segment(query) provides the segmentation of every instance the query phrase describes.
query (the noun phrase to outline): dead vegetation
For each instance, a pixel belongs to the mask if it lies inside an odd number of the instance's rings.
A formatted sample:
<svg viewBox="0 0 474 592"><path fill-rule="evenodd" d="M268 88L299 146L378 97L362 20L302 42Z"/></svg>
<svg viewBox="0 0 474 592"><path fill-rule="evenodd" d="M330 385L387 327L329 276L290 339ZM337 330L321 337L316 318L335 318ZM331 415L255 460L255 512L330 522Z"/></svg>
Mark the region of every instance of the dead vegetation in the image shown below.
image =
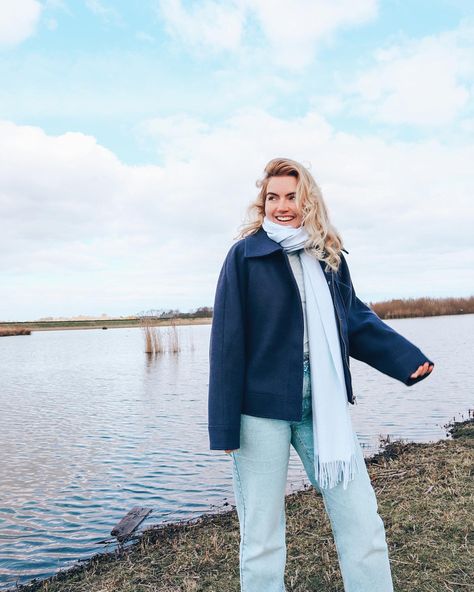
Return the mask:
<svg viewBox="0 0 474 592"><path fill-rule="evenodd" d="M473 418L453 426L457 437L431 444L420 444L396 442L388 445L385 450L368 461L368 467L378 499L380 513L385 522L395 589L399 592L457 592L473 590L474 563L472 541L474 451ZM98 555L84 565L59 574L46 581L19 588L22 592L239 592L239 528L236 512L232 510L202 517L192 522L155 527L145 532L138 542L118 554ZM312 487L287 496L287 557L286 584L288 592L343 592L330 526L320 497Z"/></svg>
<svg viewBox="0 0 474 592"><path fill-rule="evenodd" d="M143 331L145 342L145 353L152 355L158 355L166 352L173 353L179 353L181 350L180 338L177 326L177 319L171 317L168 321L168 325L165 329L156 324L160 322L160 318L155 311L150 310L139 314L140 325Z"/></svg>
<svg viewBox="0 0 474 592"><path fill-rule="evenodd" d="M419 298L395 299L369 304L373 311L382 319L408 318L445 315L470 314L474 313L474 296L463 298L456 298L452 297L444 298Z"/></svg>
<svg viewBox="0 0 474 592"><path fill-rule="evenodd" d="M1 328L0 326L0 337L3 336L29 335L31 334L31 330L17 327Z"/></svg>

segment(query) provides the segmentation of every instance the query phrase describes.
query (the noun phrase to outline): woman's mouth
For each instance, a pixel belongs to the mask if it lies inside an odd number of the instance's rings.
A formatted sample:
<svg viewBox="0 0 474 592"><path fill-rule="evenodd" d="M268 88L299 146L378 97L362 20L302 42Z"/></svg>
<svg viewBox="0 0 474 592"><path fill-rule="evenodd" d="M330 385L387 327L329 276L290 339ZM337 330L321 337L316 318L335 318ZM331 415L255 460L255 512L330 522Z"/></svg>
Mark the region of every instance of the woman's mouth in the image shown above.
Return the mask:
<svg viewBox="0 0 474 592"><path fill-rule="evenodd" d="M278 221L285 222L290 221L294 219L294 216L275 216L275 217Z"/></svg>

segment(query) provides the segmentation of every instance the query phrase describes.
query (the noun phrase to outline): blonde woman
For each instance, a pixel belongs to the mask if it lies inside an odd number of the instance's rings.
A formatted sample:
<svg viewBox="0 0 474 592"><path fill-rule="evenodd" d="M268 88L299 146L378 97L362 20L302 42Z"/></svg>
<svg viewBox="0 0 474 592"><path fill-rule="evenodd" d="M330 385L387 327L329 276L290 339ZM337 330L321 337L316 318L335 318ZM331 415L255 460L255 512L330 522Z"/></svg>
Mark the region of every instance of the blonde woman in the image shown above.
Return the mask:
<svg viewBox="0 0 474 592"><path fill-rule="evenodd" d="M427 377L435 365L415 345L389 327L355 295L340 235L330 221L323 197L312 175L302 164L289 159L275 158L266 165L264 177L257 184L261 191L249 209L251 221L242 229L241 238L229 250L218 279L211 332L208 413L210 449L224 451L232 456L234 490L240 527L240 583L242 592L285 592L284 577L286 558L285 529L285 494L290 446L295 448L315 489L321 493L331 523L346 592L389 592L393 590L384 528L357 437L352 428L349 409L355 398L352 391L349 356L364 361L381 372L409 386Z"/></svg>

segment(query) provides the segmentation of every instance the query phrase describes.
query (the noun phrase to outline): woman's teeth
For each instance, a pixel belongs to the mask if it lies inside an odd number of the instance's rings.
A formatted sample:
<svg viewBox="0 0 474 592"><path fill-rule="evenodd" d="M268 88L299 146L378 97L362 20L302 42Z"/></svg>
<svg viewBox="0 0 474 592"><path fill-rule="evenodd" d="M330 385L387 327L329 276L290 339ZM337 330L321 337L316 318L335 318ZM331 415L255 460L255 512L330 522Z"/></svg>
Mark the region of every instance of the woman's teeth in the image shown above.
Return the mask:
<svg viewBox="0 0 474 592"><path fill-rule="evenodd" d="M289 221L293 219L293 217L292 216L288 217L289 216L281 217L277 216L276 218L280 221Z"/></svg>

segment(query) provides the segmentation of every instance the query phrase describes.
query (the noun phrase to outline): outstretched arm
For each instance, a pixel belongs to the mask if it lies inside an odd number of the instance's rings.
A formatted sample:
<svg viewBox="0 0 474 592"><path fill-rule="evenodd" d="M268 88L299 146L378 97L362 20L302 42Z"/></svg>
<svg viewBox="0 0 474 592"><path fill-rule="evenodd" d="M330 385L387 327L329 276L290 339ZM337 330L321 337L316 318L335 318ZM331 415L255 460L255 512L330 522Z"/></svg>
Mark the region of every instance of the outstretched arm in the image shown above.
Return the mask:
<svg viewBox="0 0 474 592"><path fill-rule="evenodd" d="M432 371L434 364L420 349L385 323L365 304L356 295L345 258L342 254L342 259L340 272L341 281L348 286L350 295L347 302L348 312L348 322L349 352L351 356L368 364L380 371L410 386L426 378Z"/></svg>

